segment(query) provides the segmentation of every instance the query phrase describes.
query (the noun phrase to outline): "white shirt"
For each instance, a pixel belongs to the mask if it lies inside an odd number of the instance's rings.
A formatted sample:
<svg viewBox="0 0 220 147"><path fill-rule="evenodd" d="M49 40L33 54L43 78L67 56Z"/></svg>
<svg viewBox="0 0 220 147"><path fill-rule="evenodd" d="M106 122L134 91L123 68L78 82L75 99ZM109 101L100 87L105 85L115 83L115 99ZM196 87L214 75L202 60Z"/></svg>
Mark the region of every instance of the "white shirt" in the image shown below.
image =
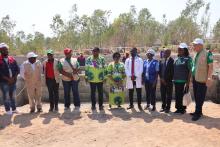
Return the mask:
<svg viewBox="0 0 220 147"><path fill-rule="evenodd" d="M168 62L170 58L170 57L169 56L166 60L166 67Z"/></svg>
<svg viewBox="0 0 220 147"><path fill-rule="evenodd" d="M9 77L12 77L12 72L10 67L9 66L8 62L8 58L4 58L4 60L7 64L9 71Z"/></svg>

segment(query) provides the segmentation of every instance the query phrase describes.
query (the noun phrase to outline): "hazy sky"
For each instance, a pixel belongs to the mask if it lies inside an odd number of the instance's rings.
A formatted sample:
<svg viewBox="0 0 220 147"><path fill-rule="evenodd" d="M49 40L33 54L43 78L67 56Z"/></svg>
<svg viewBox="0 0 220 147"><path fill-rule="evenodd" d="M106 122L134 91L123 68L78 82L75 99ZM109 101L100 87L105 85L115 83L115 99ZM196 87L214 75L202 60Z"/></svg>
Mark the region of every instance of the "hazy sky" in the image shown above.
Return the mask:
<svg viewBox="0 0 220 147"><path fill-rule="evenodd" d="M95 9L110 10L112 13L110 17L111 22L121 13L128 12L131 5L135 5L138 12L142 8L148 8L152 14L155 19L162 22L162 15L166 14L168 20L172 20L176 18L180 15L181 10L185 8L185 4L187 0L0 0L1 4L0 17L1 18L9 14L11 18L16 21L16 26L15 31L23 30L27 33L33 33L33 31L39 31L43 33L47 36L51 36L52 34L51 29L50 31L49 25L52 21L52 17L56 14L60 14L64 20L68 20L69 16L69 12L73 4L78 4L78 14L80 15L85 14L90 15ZM211 2L211 25L213 26L220 17L220 0L206 0L207 2ZM35 27L31 26L35 23Z"/></svg>

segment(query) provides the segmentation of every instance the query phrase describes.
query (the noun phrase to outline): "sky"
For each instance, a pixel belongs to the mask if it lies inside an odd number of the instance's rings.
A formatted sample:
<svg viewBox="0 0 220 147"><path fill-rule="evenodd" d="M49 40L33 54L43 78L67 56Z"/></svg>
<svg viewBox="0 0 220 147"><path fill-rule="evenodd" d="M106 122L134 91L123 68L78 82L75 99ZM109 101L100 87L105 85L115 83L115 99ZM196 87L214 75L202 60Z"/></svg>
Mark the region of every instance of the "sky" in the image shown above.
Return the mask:
<svg viewBox="0 0 220 147"><path fill-rule="evenodd" d="M187 0L0 0L1 5L0 14L0 18L5 17L3 16L9 15L11 19L16 22L15 32L22 30L26 33L32 33L38 31L45 34L45 36L53 36L52 32L50 29L49 24L51 24L53 16L56 14L60 14L63 20L67 20L69 19L71 7L76 3L78 7L78 13L80 16L84 14L91 15L95 9L110 10L112 12L110 17L110 21L112 21L121 13L128 12L131 5L135 5L138 11L144 8L148 8L154 18L158 21L162 22L162 15L166 14L168 21L173 20L179 16L181 11L185 8L185 4ZM219 18L220 20L220 0L206 0L206 2L211 2L211 9L210 11L211 15L210 22L212 28Z"/></svg>

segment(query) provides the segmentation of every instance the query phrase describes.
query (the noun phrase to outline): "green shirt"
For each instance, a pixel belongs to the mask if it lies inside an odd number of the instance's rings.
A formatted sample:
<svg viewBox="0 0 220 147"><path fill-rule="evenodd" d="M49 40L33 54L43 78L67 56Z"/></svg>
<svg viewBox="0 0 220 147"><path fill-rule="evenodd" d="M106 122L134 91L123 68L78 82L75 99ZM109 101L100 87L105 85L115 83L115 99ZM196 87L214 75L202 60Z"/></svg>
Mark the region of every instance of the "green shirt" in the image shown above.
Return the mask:
<svg viewBox="0 0 220 147"><path fill-rule="evenodd" d="M197 63L198 57L200 53L201 52L198 52L195 57L192 68L192 75L195 76L195 72ZM207 64L213 63L213 54L210 52L208 52L207 55Z"/></svg>
<svg viewBox="0 0 220 147"><path fill-rule="evenodd" d="M95 59L93 56L89 56L86 60L85 65L85 77L89 82L98 83L103 82L103 81L106 77L107 72L106 69L105 61L104 57L103 57L99 55L99 57Z"/></svg>
<svg viewBox="0 0 220 147"><path fill-rule="evenodd" d="M125 68L123 63L121 62L115 64L115 62L111 62L108 66L107 70L108 74L108 77L112 77L113 79L114 81L112 81L110 79L109 83L110 81L110 84L114 84L114 82L115 81L117 81L117 82L122 81L123 81L123 80L125 77Z"/></svg>
<svg viewBox="0 0 220 147"><path fill-rule="evenodd" d="M189 71L191 71L193 64L192 58L190 56L187 62L187 66ZM178 57L176 62L174 63L177 64L182 64L182 60L181 62L182 58L186 58L184 57ZM188 81L184 80L176 80L173 82L178 83L185 83Z"/></svg>

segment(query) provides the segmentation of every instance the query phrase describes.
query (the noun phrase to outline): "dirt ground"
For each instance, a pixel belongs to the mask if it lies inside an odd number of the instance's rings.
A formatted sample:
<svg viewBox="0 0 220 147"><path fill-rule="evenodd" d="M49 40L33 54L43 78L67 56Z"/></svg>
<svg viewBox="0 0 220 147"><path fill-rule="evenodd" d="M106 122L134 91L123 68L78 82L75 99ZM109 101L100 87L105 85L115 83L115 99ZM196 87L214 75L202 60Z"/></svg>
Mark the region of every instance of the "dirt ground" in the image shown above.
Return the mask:
<svg viewBox="0 0 220 147"><path fill-rule="evenodd" d="M44 104L43 107L44 112L39 114L40 113L29 114L29 106L27 105L18 108L21 114L15 114L12 116L8 116L4 114L4 107L0 105L0 147L30 147L35 146L64 147L85 147L83 146L95 147L143 147L220 147L220 106L211 102L206 102L204 105L204 115L202 119L196 122L192 122L190 114L178 115L172 113L168 114L158 112L161 105L161 103L157 102L157 112L151 112L147 110L139 111L136 107L134 110L116 109L108 110L105 104L105 111L101 112L91 112L89 103L82 104L81 111L79 112L72 110L64 113L63 104L60 104L60 113L47 113L49 104ZM194 111L194 103L189 106L187 110L188 113ZM174 103L172 103L172 111L174 111ZM123 107L127 107L126 103Z"/></svg>

